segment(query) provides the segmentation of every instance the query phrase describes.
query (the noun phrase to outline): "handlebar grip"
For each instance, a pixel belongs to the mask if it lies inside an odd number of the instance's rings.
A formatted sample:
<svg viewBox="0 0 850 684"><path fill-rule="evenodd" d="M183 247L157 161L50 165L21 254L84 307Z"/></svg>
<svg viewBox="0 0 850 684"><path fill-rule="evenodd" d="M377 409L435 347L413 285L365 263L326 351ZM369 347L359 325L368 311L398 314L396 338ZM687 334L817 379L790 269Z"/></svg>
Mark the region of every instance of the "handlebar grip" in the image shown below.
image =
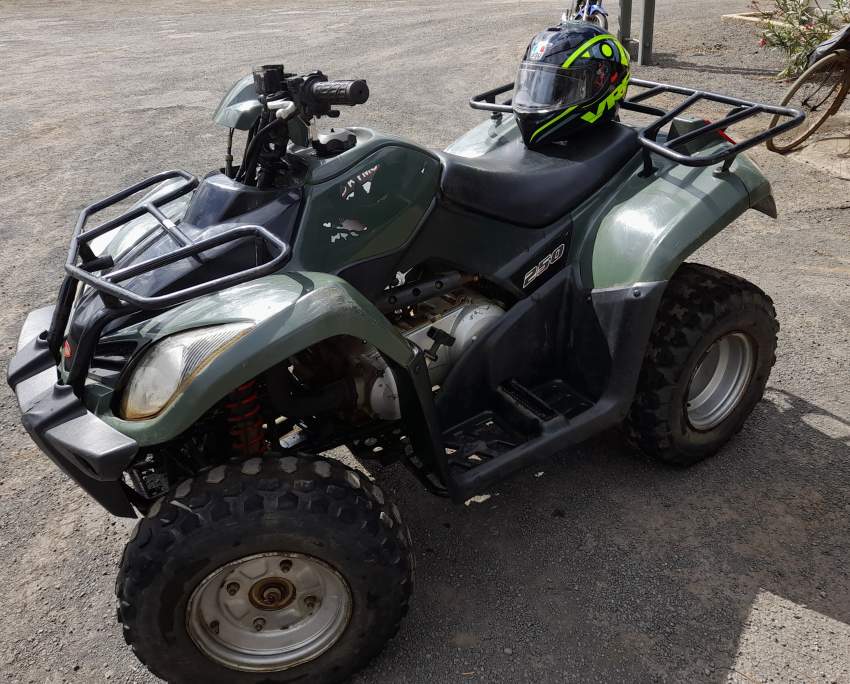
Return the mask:
<svg viewBox="0 0 850 684"><path fill-rule="evenodd" d="M353 80L323 81L311 83L310 90L313 98L319 102L330 106L343 105L353 106L365 103L369 96L369 89L365 79Z"/></svg>

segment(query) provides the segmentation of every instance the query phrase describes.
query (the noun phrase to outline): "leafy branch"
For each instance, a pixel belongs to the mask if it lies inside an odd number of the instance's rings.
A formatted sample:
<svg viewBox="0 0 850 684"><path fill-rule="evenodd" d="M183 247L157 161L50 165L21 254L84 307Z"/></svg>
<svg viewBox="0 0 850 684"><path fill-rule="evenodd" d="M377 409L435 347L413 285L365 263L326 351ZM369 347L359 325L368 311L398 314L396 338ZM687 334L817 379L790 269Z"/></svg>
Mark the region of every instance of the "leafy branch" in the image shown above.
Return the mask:
<svg viewBox="0 0 850 684"><path fill-rule="evenodd" d="M850 0L831 0L829 5L823 6L819 0L770 0L770 7L766 7L758 0L752 0L752 7L766 23L759 44L782 51L786 57L786 67L779 73L778 78L787 78L797 74L805 69L809 54L839 27L850 22Z"/></svg>

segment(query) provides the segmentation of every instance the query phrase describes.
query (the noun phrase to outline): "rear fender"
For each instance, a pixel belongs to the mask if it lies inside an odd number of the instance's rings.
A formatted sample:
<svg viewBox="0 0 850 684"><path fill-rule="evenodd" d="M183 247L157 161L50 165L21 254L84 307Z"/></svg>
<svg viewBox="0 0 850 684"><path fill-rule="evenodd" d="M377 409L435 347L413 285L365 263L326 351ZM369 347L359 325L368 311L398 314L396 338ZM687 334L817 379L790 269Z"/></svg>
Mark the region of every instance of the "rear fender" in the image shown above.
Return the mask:
<svg viewBox="0 0 850 684"><path fill-rule="evenodd" d="M580 264L582 282L593 288L622 287L637 283L668 281L684 260L748 209L754 208L774 217L776 213L769 183L754 164L744 155L739 155L728 171L718 171L719 167L695 168L678 165L653 155L656 171L648 177L641 176L643 157L639 154L593 198L576 212L572 260Z"/></svg>
<svg viewBox="0 0 850 684"><path fill-rule="evenodd" d="M311 345L337 335L355 336L375 346L396 367L410 367L416 352L374 306L344 280L327 274L304 272L290 272L266 277L188 302L149 320L120 332L110 339L133 338L149 345L172 334L189 329L246 320L253 321L256 326L200 371L180 395L156 416L143 420L124 420L105 409L97 412L102 419L143 446L162 443L177 437L233 389Z"/></svg>

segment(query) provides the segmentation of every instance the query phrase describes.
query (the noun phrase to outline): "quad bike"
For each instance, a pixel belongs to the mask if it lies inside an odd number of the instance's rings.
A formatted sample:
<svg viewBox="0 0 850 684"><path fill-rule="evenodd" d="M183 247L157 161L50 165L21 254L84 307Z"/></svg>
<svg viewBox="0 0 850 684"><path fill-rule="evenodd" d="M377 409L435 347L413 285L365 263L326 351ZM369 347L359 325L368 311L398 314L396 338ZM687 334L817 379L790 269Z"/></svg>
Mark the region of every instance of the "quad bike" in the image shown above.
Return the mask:
<svg viewBox="0 0 850 684"><path fill-rule="evenodd" d="M365 81L329 81L320 71L298 76L274 65L259 68L233 86L214 115L230 131L225 166L199 179L184 171L163 172L84 209L74 230L57 302L28 314L8 373L31 437L56 465L114 516L142 516L123 554L117 583L118 615L127 641L153 674L177 682L339 681L368 661L398 629L412 592L413 542L396 506L367 473L342 464L330 450L345 446L360 462L403 463L429 492L463 502L519 470L624 422L637 448L667 463L687 466L715 453L742 425L760 398L774 361L777 325L771 300L753 283L685 259L749 208L777 216L769 182L741 152L801 122L799 112L686 88L633 80L638 91L622 108L653 117L648 128L613 122L569 144L529 150L519 135L510 103L495 101L511 84L472 98L470 105L491 115L441 153L361 127L313 131L317 118L338 116L335 106L364 104L369 94ZM724 127L759 113L778 114L783 122L756 136L734 143ZM729 105L731 114L713 123L682 116L701 99ZM682 94L682 103L668 111L647 102L658 94ZM248 131L241 163L233 164L233 132Z"/></svg>

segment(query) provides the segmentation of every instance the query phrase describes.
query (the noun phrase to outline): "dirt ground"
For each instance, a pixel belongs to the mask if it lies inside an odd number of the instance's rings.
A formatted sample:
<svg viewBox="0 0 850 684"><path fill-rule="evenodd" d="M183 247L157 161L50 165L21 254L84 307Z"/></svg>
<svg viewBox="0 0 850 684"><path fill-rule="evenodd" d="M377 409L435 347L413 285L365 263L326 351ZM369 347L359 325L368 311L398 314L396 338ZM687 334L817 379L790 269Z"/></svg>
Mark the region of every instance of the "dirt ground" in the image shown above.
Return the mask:
<svg viewBox="0 0 850 684"><path fill-rule="evenodd" d="M850 184L817 166L755 150L752 155L772 181L780 212L777 222L750 211L697 254L700 260L748 277L773 296L782 323L778 360L767 395L741 434L716 458L689 470L670 470L638 458L614 432L506 482L483 504L460 508L426 495L402 469L388 469L377 476L398 501L418 547L417 589L410 614L398 636L357 682L673 681L678 682L850 682L850 401L846 389L850 373ZM0 297L0 366L9 359L25 312L54 300L74 215L90 202L163 168L182 167L200 175L221 164L225 136L209 118L224 90L253 65L282 60L296 71L319 67L334 78L367 77L374 96L342 121L393 131L430 146L443 146L481 118L465 104L472 94L511 80L522 48L534 32L558 18L557 3L524 0L311 2L224 1L66 2L0 0ZM19 424L17 404L3 383L0 400L0 680L11 682L153 682L123 642L114 618L113 577L131 522L112 519L66 480L36 449ZM720 14L747 9L745 0L658 2L657 66L636 68L639 76L778 101L783 86L773 80L779 57L759 50L752 26L721 23Z"/></svg>

